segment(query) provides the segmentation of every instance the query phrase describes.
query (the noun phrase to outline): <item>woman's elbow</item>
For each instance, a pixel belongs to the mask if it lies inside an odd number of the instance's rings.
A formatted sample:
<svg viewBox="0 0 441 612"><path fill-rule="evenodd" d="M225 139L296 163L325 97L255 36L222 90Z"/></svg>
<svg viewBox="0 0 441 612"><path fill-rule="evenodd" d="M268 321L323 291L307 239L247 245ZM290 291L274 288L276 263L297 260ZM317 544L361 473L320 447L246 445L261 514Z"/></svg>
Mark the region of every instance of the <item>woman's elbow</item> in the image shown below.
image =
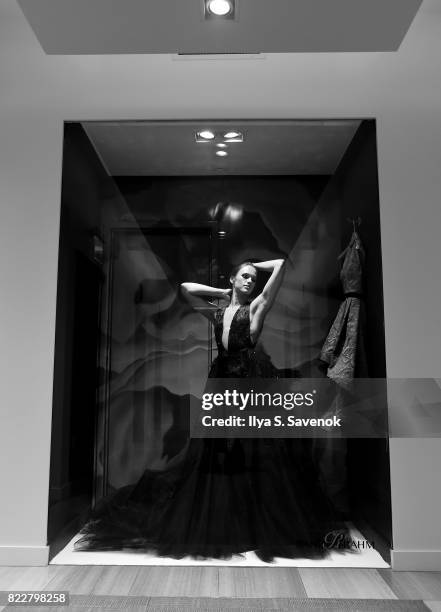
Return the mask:
<svg viewBox="0 0 441 612"><path fill-rule="evenodd" d="M184 282L180 284L181 293L184 297L189 298L192 294L193 296L194 288L194 284L190 282Z"/></svg>

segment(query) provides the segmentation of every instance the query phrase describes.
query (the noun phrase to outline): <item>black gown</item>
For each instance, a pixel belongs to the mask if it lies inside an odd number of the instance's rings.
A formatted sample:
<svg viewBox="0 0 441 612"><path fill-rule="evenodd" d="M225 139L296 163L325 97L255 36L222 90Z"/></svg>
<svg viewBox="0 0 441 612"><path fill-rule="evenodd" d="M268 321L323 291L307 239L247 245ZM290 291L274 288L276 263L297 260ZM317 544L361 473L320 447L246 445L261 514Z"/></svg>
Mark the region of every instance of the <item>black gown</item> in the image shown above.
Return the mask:
<svg viewBox="0 0 441 612"><path fill-rule="evenodd" d="M319 484L318 475L311 458L309 440L295 439L209 439L191 439L183 460L178 466L160 471L146 470L136 485L124 487L108 498L103 499L92 512L89 522L81 530L82 536L75 544L75 550L119 550L127 548L178 559L183 557L228 559L235 554L253 551L264 561L270 561L275 557L300 558L323 558L328 552L323 543L327 533L336 530L347 534L346 526L337 520L332 506ZM219 352L210 369L209 377L224 378L249 377L277 378L279 373L266 353L250 341L249 303L235 311L229 333L228 351L223 347L222 338L224 309L217 309L214 319L215 336Z"/></svg>

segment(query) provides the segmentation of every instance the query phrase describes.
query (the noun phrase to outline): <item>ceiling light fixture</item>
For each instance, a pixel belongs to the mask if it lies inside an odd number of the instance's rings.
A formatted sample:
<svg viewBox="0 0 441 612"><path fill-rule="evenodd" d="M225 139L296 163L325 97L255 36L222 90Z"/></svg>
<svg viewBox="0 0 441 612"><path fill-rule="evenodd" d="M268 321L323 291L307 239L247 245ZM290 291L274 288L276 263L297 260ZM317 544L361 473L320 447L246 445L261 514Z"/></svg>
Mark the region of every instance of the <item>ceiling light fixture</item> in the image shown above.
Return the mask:
<svg viewBox="0 0 441 612"><path fill-rule="evenodd" d="M208 3L208 10L212 13L219 16L224 16L228 14L232 9L232 3L227 0L210 0Z"/></svg>
<svg viewBox="0 0 441 612"><path fill-rule="evenodd" d="M200 136L204 139L208 139L209 140L214 139L215 136L214 133L208 130L205 130L200 132Z"/></svg>
<svg viewBox="0 0 441 612"><path fill-rule="evenodd" d="M229 19L234 19L235 15L235 0L204 0L204 11L206 19L220 18Z"/></svg>
<svg viewBox="0 0 441 612"><path fill-rule="evenodd" d="M229 154L225 151L221 150L220 151L216 151L216 155L222 157L224 157L228 155Z"/></svg>
<svg viewBox="0 0 441 612"><path fill-rule="evenodd" d="M223 137L227 142L243 142L244 138L242 133L237 131L231 131L224 134Z"/></svg>
<svg viewBox="0 0 441 612"><path fill-rule="evenodd" d="M224 143L220 143L215 145L217 146L215 147L222 148L226 148L228 145Z"/></svg>
<svg viewBox="0 0 441 612"><path fill-rule="evenodd" d="M210 130L201 130L203 131L196 132L195 136L196 140L196 142L207 142L212 140L215 138L215 134Z"/></svg>

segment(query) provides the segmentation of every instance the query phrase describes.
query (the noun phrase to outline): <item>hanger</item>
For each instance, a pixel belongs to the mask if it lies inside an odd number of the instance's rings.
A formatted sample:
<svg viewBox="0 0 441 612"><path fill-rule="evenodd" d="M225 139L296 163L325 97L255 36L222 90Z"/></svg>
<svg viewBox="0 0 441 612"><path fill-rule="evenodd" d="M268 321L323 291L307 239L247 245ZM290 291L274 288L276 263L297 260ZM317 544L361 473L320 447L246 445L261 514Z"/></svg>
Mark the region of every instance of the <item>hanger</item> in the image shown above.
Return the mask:
<svg viewBox="0 0 441 612"><path fill-rule="evenodd" d="M353 232L356 232L358 227L360 227L362 220L360 216L359 216L355 218L347 218L348 223L352 223L353 228Z"/></svg>
<svg viewBox="0 0 441 612"><path fill-rule="evenodd" d="M350 223L352 223L353 229L353 233L357 233L357 227L358 229L361 224L362 220L360 216L359 216L355 218L347 218L346 220ZM337 260L339 260L344 257L349 248L352 243L351 239L350 243L344 250L337 258Z"/></svg>

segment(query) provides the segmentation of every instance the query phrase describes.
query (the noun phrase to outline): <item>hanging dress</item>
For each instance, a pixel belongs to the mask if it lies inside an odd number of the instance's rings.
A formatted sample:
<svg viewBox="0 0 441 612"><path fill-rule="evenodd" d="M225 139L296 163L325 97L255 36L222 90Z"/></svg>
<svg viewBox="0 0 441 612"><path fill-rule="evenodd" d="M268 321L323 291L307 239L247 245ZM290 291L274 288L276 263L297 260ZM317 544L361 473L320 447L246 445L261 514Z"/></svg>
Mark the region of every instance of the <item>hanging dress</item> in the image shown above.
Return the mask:
<svg viewBox="0 0 441 612"><path fill-rule="evenodd" d="M365 314L364 309L362 279L365 252L358 234L354 230L349 244L340 257L344 257L343 263L340 274L344 297L321 351L321 360L328 364L327 376L334 379L338 379L340 383L344 385L344 379L367 376L367 370L364 341Z"/></svg>
<svg viewBox="0 0 441 612"><path fill-rule="evenodd" d="M339 258L344 258L340 273L344 297L322 348L320 357L327 365L327 376L336 382L336 394L329 412L338 416L343 416L345 401L344 389L350 385L350 381L355 377L367 377L367 370L365 350L365 314L363 296L363 268L365 260L365 252L358 233L354 230L348 245ZM314 440L316 462L320 469L323 484L336 509L346 518L349 513L347 470L347 439L333 437Z"/></svg>

